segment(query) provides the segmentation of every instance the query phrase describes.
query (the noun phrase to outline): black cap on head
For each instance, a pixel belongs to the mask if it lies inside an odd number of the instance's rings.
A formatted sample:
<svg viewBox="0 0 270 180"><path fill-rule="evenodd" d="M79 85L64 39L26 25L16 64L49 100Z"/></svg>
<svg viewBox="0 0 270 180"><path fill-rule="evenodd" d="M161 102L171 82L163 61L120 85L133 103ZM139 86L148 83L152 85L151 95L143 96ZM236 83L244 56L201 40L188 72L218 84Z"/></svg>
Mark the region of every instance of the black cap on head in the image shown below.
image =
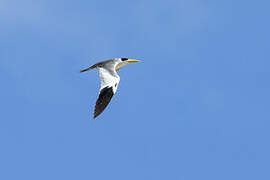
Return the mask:
<svg viewBox="0 0 270 180"><path fill-rule="evenodd" d="M128 58L121 58L122 61L124 61L128 60Z"/></svg>

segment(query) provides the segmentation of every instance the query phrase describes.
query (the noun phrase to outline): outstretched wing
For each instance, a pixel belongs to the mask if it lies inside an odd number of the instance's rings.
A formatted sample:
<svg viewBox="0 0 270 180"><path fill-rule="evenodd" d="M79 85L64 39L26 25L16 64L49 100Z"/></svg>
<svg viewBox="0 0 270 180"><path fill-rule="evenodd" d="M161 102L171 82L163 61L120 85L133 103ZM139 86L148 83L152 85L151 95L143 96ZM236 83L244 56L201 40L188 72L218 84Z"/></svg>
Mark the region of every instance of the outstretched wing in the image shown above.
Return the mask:
<svg viewBox="0 0 270 180"><path fill-rule="evenodd" d="M103 112L109 103L114 94L113 92L113 88L111 87L107 87L103 88L100 92L99 96L96 102L95 108L94 117L95 118Z"/></svg>
<svg viewBox="0 0 270 180"><path fill-rule="evenodd" d="M102 113L109 103L116 91L119 83L120 79L116 72L112 72L104 68L100 68L99 70L101 82L101 87L100 91L99 96L96 102L94 114L94 118L95 118Z"/></svg>

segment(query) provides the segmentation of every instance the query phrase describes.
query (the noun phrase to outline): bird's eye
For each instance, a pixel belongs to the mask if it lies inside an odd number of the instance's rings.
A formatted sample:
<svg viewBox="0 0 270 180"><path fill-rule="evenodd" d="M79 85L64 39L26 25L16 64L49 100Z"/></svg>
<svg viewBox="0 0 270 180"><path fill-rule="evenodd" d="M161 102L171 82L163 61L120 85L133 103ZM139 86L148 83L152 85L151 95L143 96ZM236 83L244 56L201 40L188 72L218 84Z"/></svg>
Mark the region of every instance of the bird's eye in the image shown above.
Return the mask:
<svg viewBox="0 0 270 180"><path fill-rule="evenodd" d="M121 58L122 61L124 61L128 60L128 58Z"/></svg>

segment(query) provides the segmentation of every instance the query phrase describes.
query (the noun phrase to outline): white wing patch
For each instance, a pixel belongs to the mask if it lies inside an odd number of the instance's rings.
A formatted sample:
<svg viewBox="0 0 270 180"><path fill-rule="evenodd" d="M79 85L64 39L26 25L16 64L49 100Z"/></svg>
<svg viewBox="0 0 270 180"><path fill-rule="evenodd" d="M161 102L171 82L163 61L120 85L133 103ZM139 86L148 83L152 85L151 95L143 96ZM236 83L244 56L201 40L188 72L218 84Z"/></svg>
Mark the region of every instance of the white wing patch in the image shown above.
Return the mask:
<svg viewBox="0 0 270 180"><path fill-rule="evenodd" d="M117 74L115 70L115 75L114 75L106 69L104 68L99 68L99 73L101 81L101 85L100 92L103 88L108 87L113 87L113 93L115 93L117 91L118 85L120 81L120 77Z"/></svg>

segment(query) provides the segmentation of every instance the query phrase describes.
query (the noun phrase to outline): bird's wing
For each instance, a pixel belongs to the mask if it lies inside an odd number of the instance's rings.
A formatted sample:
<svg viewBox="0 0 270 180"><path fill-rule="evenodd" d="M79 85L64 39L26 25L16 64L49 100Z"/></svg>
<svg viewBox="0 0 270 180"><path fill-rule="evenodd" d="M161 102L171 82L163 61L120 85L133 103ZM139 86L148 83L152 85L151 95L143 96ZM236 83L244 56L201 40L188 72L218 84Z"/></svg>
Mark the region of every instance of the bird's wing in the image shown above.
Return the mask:
<svg viewBox="0 0 270 180"><path fill-rule="evenodd" d="M120 79L114 69L111 71L107 69L103 68L99 68L99 72L101 81L101 86L99 96L96 102L94 114L94 118L95 118L102 113L109 103L111 99L115 93L117 89Z"/></svg>

